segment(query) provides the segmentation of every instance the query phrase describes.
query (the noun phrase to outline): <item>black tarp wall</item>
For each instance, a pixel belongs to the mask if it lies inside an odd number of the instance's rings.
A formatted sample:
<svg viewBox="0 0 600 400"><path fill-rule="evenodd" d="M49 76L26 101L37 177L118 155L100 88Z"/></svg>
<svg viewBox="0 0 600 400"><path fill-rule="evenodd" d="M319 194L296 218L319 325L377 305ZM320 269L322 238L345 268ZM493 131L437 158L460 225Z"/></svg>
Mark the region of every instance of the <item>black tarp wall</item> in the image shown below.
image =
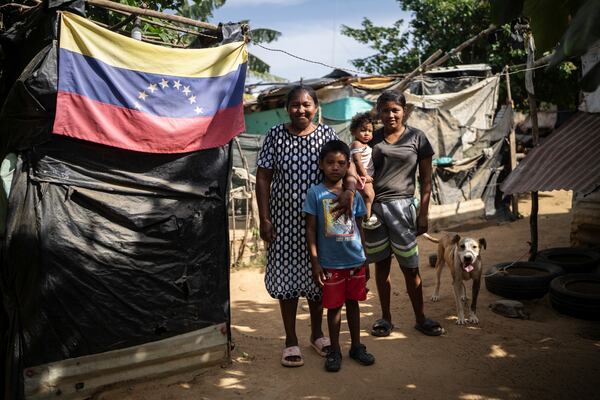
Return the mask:
<svg viewBox="0 0 600 400"><path fill-rule="evenodd" d="M133 152L67 138L51 134L56 92L56 30L46 28L56 26L56 9L45 7L41 14L35 14L36 26L45 27L46 37L29 37L18 29L5 33L0 40L5 58L3 69L12 51L20 46L39 47L18 73L16 82L10 82L10 74L3 74L3 83L11 92L2 92L3 107L0 116L1 157L12 151L19 155L10 195L0 263L0 286L3 316L0 328L0 380L2 399L23 399L23 369L31 366L138 345L229 321L229 271L227 197L231 155L230 146L177 155L159 155ZM55 5L82 12L82 2ZM20 26L29 27L27 19Z"/></svg>

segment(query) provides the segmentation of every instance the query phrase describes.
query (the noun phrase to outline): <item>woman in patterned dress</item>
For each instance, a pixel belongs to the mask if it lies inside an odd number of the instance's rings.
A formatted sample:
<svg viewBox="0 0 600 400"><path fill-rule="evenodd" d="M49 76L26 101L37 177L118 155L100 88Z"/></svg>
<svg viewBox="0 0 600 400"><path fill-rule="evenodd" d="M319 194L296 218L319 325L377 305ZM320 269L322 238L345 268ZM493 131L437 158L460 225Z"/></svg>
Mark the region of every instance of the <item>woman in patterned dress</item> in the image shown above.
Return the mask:
<svg viewBox="0 0 600 400"><path fill-rule="evenodd" d="M268 251L265 283L268 293L279 302L286 335L285 348L280 362L285 366L299 366L304 364L295 330L298 299L302 296L307 298L311 319L311 346L322 356L326 355L330 341L322 333L322 317L321 290L312 279L311 266L305 238L305 225L302 213L302 207L308 189L321 181L318 159L321 147L327 142L338 138L334 130L326 125L313 123L318 107L318 100L314 89L300 85L293 88L287 95L286 107L291 123L276 125L268 132L259 154L256 189L260 220L260 235L268 244ZM341 213L351 208L355 190L354 170L345 181L346 190L338 200Z"/></svg>

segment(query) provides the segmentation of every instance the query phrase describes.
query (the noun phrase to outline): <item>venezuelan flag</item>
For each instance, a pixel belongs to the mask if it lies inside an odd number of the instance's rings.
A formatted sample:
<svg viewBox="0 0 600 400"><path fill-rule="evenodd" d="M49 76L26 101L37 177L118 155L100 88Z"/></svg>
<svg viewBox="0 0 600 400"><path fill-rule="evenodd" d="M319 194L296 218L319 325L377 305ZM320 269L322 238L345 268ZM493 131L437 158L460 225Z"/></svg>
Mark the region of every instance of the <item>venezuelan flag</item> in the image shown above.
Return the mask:
<svg viewBox="0 0 600 400"><path fill-rule="evenodd" d="M236 42L213 48L201 49L172 49L141 42L109 31L77 15L66 12L62 14L59 51L57 107L53 133L130 150L153 153L182 153L224 145L245 129L242 103L247 63L247 50L244 42Z"/></svg>

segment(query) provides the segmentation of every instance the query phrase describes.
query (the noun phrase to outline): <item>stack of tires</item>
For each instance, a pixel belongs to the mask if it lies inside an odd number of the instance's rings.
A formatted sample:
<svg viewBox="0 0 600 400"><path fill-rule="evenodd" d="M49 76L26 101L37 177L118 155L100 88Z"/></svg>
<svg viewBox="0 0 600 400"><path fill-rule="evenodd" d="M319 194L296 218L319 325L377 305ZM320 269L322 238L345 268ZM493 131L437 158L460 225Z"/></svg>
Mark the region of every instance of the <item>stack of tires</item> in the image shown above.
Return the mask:
<svg viewBox="0 0 600 400"><path fill-rule="evenodd" d="M485 284L488 291L505 298L517 300L525 300L541 298L545 296L548 292L550 283L553 279L561 275L565 272L560 266L554 264L538 262L517 262L513 263L503 263L495 265L489 269L485 277Z"/></svg>
<svg viewBox="0 0 600 400"><path fill-rule="evenodd" d="M600 320L600 274L592 274L577 273L573 274L566 274L553 279L550 285L550 300L554 309L561 313L582 319L591 320Z"/></svg>
<svg viewBox="0 0 600 400"><path fill-rule="evenodd" d="M572 248L552 248L541 251L536 258L536 262L526 262L504 263L493 266L486 274L485 279L486 288L492 293L506 298L519 300L540 298L549 292L550 301L554 309L561 313L579 318L591 320L600 320L600 274L596 272L600 264L600 253L591 250Z"/></svg>
<svg viewBox="0 0 600 400"><path fill-rule="evenodd" d="M594 273L600 265L600 253L589 249L567 248L551 248L539 252L537 260L554 263L561 266L567 273L556 278L550 283L550 300L554 309L561 313L578 318L590 320L600 320L600 274Z"/></svg>

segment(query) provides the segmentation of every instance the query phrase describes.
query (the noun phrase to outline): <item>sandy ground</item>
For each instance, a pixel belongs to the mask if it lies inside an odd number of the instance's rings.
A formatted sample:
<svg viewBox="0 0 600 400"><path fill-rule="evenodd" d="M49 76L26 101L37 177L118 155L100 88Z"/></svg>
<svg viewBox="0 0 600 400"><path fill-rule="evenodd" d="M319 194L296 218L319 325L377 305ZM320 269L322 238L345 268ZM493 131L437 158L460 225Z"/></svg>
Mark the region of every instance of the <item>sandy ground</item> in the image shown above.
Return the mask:
<svg viewBox="0 0 600 400"><path fill-rule="evenodd" d="M233 272L231 281L232 331L235 343L231 364L148 382L129 385L99 394L96 398L105 400L126 399L342 399L600 399L600 324L575 319L556 313L551 307L547 298L523 302L532 317L528 320L509 319L491 312L487 306L499 298L488 292L483 284L479 299L479 325L464 327L455 325L456 314L449 272L444 270L440 303L429 302L434 283L433 269L428 266L427 255L435 251L434 244L422 238L419 243L427 315L443 323L447 333L441 337L426 337L413 328L414 320L401 273L396 267L392 272L393 286L392 307L395 329L388 338L375 338L367 335L372 323L379 318L379 306L373 282L369 282L370 296L360 307L363 342L376 358L376 364L369 367L360 366L346 356L349 345L349 335L344 321L342 327L344 359L341 372L334 374L324 372L322 359L309 346L308 312L305 305L299 309L298 331L305 360L304 367L291 369L281 367L279 362L283 345L282 326L277 303L266 294L259 269L244 269ZM487 238L488 248L483 254L484 266L526 257L530 232L528 218L509 223L489 223L457 228L464 235ZM551 192L540 195L540 249L568 245L569 241L571 196L569 192ZM530 207L528 200L521 200L521 212L528 215Z"/></svg>

